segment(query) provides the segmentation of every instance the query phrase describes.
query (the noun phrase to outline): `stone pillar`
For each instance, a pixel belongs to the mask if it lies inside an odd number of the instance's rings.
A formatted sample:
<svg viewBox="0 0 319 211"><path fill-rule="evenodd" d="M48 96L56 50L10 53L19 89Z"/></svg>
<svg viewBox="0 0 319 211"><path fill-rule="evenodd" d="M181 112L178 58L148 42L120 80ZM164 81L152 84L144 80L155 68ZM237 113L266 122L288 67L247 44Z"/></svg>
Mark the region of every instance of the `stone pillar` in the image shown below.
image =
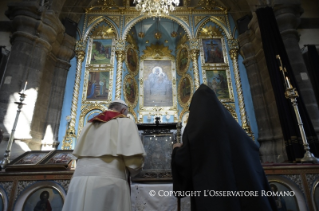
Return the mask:
<svg viewBox="0 0 319 211"><path fill-rule="evenodd" d="M238 42L235 40L228 40L228 41L230 48L230 54L232 61L235 78L236 87L240 112L242 127L250 137L254 140L254 137L247 119L246 111L245 106L243 93L242 89L241 80L239 72L238 61L238 51L239 47L238 46Z"/></svg>
<svg viewBox="0 0 319 211"><path fill-rule="evenodd" d="M308 77L307 73L307 69L303 59L301 51L299 45L299 40L300 38L297 30L296 30L300 22L300 17L302 10L300 3L296 2L292 5L290 1L286 0L284 3L281 1L279 5L274 5L274 10L279 29L285 46L292 69L302 97L311 120L318 137L319 133L319 111L318 107L311 83Z"/></svg>
<svg viewBox="0 0 319 211"><path fill-rule="evenodd" d="M28 81L25 104L20 117L15 135L16 139L28 140L35 143L35 148L39 149L40 141L42 137L40 126L34 122L45 122L46 115L36 115L36 107L43 111L47 109L49 96L42 92L41 87L44 73L47 68L47 57L52 49L51 43L55 42L58 32L65 29L59 19L54 13L47 12L41 12L41 8L36 1L28 2L19 2L9 3L6 14L12 21L13 33L11 39L12 46L10 58L7 65L6 75L7 83L2 86L0 92L0 126L4 128L6 135L9 136L13 123L16 110L16 106L14 103L18 98L18 93L23 88L25 81Z"/></svg>
<svg viewBox="0 0 319 211"><path fill-rule="evenodd" d="M119 50L120 51L116 51L117 63L117 67L116 84L116 88L115 99L121 99L121 95L122 79L122 72L123 64L125 53L125 51Z"/></svg>
<svg viewBox="0 0 319 211"><path fill-rule="evenodd" d="M238 37L240 47L240 51L244 59L243 64L245 65L249 82L258 128L258 141L260 144L260 155L262 162L282 162L288 159L280 122L275 98L264 54L258 22L255 12L253 13L253 17L248 27L249 29Z"/></svg>
<svg viewBox="0 0 319 211"><path fill-rule="evenodd" d="M199 50L197 49L193 49L190 51L193 64L194 78L194 84L195 88L194 91L196 91L199 87L200 84L199 79L199 73L198 62Z"/></svg>
<svg viewBox="0 0 319 211"><path fill-rule="evenodd" d="M54 149L58 142L58 132L60 121L63 102L66 83L67 75L69 69L71 65L70 65L69 61L74 55L74 50L73 50L75 43L75 39L64 33L63 39L61 42L61 46L57 50L57 56L54 67L52 81L49 106L47 113L46 123L44 126L45 132L44 139L42 142L42 148L47 150Z"/></svg>
<svg viewBox="0 0 319 211"><path fill-rule="evenodd" d="M73 142L74 142L76 138L75 127L76 116L78 100L80 86L82 63L84 60L85 54L82 43L78 42L77 41L77 45L82 47L82 49L79 49L79 47L77 47L78 49L76 51L77 62L76 75L74 88L73 95L71 111L71 119L64 139L62 145L62 149L72 149Z"/></svg>

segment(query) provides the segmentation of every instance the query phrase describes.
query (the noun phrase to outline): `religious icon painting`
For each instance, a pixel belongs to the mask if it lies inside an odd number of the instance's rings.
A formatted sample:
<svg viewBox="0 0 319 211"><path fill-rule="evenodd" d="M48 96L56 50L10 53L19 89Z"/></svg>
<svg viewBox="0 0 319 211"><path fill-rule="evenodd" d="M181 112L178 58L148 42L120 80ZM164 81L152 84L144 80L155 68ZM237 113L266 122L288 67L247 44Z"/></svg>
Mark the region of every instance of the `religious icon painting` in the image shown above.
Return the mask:
<svg viewBox="0 0 319 211"><path fill-rule="evenodd" d="M210 71L206 71L206 80L207 86L209 86L216 94L219 99L228 99L230 98L230 94L228 86L227 77L226 71L224 70L208 70Z"/></svg>
<svg viewBox="0 0 319 211"><path fill-rule="evenodd" d="M126 65L128 69L128 71L134 75L136 75L138 72L138 56L136 50L132 49L134 48L129 47L126 52L126 60L125 58Z"/></svg>
<svg viewBox="0 0 319 211"><path fill-rule="evenodd" d="M124 80L124 96L126 103L128 103L132 109L133 108L136 106L138 97L138 91L137 84L133 76L129 75L127 75Z"/></svg>
<svg viewBox="0 0 319 211"><path fill-rule="evenodd" d="M29 195L26 200L23 206L23 211L38 210L62 210L63 205L64 201L63 197L62 197L60 192L56 189L52 187L44 187L38 189Z"/></svg>
<svg viewBox="0 0 319 211"><path fill-rule="evenodd" d="M277 208L278 211L300 211L296 198L296 196L288 196L283 194L292 191L292 189L286 185L282 183L276 182L270 182L270 187L273 192L279 193L278 196L274 196L275 201Z"/></svg>
<svg viewBox="0 0 319 211"><path fill-rule="evenodd" d="M172 70L171 72L172 65L170 60L144 60L144 71L143 75L144 81L144 106L147 107L165 106L166 107L173 106L172 82Z"/></svg>
<svg viewBox="0 0 319 211"><path fill-rule="evenodd" d="M190 75L187 74L181 78L179 82L178 89L178 99L181 106L183 107L188 105L191 99L191 98L193 91L193 83L192 79Z"/></svg>
<svg viewBox="0 0 319 211"><path fill-rule="evenodd" d="M177 71L179 75L181 75L187 72L190 60L189 58L188 51L186 47L181 48L178 52L177 57Z"/></svg>
<svg viewBox="0 0 319 211"><path fill-rule="evenodd" d="M222 44L222 40L219 38L214 38L212 39L202 39L204 61L204 63L225 63L224 58L223 48Z"/></svg>
<svg viewBox="0 0 319 211"><path fill-rule="evenodd" d="M112 39L94 39L92 43L92 49L90 59L90 64L109 64L111 63L112 49Z"/></svg>
<svg viewBox="0 0 319 211"><path fill-rule="evenodd" d="M44 159L50 154L50 151L28 151L30 152L26 152L14 160L9 164L10 166L17 165L35 165L39 163Z"/></svg>
<svg viewBox="0 0 319 211"><path fill-rule="evenodd" d="M42 162L40 163L43 164L63 164L68 165L72 160L76 160L76 157L72 155L73 150L55 150L53 154L52 154Z"/></svg>
<svg viewBox="0 0 319 211"><path fill-rule="evenodd" d="M86 86L87 90L86 91L86 100L91 101L107 101L109 97L110 92L109 91L109 83L110 75L108 71L103 71L105 72L89 72L88 78Z"/></svg>

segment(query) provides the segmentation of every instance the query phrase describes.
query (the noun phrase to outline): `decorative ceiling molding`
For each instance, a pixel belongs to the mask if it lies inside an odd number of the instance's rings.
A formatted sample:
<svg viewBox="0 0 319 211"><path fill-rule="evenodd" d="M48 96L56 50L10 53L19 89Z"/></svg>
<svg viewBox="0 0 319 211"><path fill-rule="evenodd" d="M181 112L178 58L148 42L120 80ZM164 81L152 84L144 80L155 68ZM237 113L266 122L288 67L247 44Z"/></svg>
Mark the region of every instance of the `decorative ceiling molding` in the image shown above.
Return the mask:
<svg viewBox="0 0 319 211"><path fill-rule="evenodd" d="M180 19L187 24L187 26L191 25L189 23L189 16L188 15L186 16L175 16Z"/></svg>
<svg viewBox="0 0 319 211"><path fill-rule="evenodd" d="M88 19L88 25L87 23L88 27L90 25L94 22L100 18L104 17L102 16L90 16Z"/></svg>
<svg viewBox="0 0 319 211"><path fill-rule="evenodd" d="M120 25L120 16L106 16L113 21L119 28Z"/></svg>
<svg viewBox="0 0 319 211"><path fill-rule="evenodd" d="M125 26L127 26L127 24L137 17L139 16L136 15L134 16L125 16Z"/></svg>
<svg viewBox="0 0 319 211"><path fill-rule="evenodd" d="M195 21L194 25L195 24L196 27L198 23L202 20L208 16L195 16L194 21Z"/></svg>

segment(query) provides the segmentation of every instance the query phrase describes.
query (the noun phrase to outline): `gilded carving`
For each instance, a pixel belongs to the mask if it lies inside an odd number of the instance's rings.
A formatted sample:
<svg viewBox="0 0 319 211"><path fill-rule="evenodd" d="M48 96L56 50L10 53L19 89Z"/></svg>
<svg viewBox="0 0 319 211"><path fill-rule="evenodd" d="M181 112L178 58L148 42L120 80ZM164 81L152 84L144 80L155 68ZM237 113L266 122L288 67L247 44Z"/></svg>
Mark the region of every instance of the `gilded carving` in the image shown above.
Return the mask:
<svg viewBox="0 0 319 211"><path fill-rule="evenodd" d="M199 37L208 37L219 36L223 36L222 32L215 26L211 26L211 25L209 26L201 29Z"/></svg>
<svg viewBox="0 0 319 211"><path fill-rule="evenodd" d="M233 104L226 103L222 102L223 106L227 109L237 122L238 122L238 119L237 114L235 110L235 105Z"/></svg>
<svg viewBox="0 0 319 211"><path fill-rule="evenodd" d="M186 34L184 34L178 42L177 45L177 49L181 48L182 44L183 45L189 40Z"/></svg>
<svg viewBox="0 0 319 211"><path fill-rule="evenodd" d="M123 25L127 26L127 24L137 17L139 16L125 16L125 24Z"/></svg>
<svg viewBox="0 0 319 211"><path fill-rule="evenodd" d="M120 17L118 16L108 16L108 18L109 18L118 26L120 26Z"/></svg>
<svg viewBox="0 0 319 211"><path fill-rule="evenodd" d="M198 63L197 58L198 60L199 50L194 49L189 52L191 52L191 56L193 63L194 78L195 90L197 90L198 89L200 84L199 82Z"/></svg>
<svg viewBox="0 0 319 211"><path fill-rule="evenodd" d="M123 64L125 53L125 51L116 51L117 63L117 69L116 86L116 90L115 99L121 99L121 92L122 76L122 70Z"/></svg>
<svg viewBox="0 0 319 211"><path fill-rule="evenodd" d="M177 16L175 17L179 18L187 24L188 27L189 25L189 16Z"/></svg>
<svg viewBox="0 0 319 211"><path fill-rule="evenodd" d="M195 20L195 26L202 20L207 17L205 16L195 16L194 22Z"/></svg>
<svg viewBox="0 0 319 211"><path fill-rule="evenodd" d="M102 16L90 16L88 19L88 25L90 25L94 22L100 18L102 18Z"/></svg>
<svg viewBox="0 0 319 211"><path fill-rule="evenodd" d="M116 36L115 31L112 27L107 26L103 25L101 25L93 29L93 31L91 33L91 37L95 37L108 38L112 38Z"/></svg>
<svg viewBox="0 0 319 211"><path fill-rule="evenodd" d="M78 100L81 77L82 63L84 59L85 55L85 52L81 50L77 50L76 53L77 61L76 76L74 88L73 93L72 103L71 110L71 119L65 136L62 145L62 149L71 149L71 147L73 143L73 138L75 138L75 127L76 115Z"/></svg>
<svg viewBox="0 0 319 211"><path fill-rule="evenodd" d="M230 55L232 60L235 78L236 86L237 90L238 102L240 110L242 125L242 127L250 137L254 140L254 137L247 119L244 101L244 98L242 89L241 80L239 72L237 57L238 55L238 49L231 49L230 51Z"/></svg>
<svg viewBox="0 0 319 211"><path fill-rule="evenodd" d="M163 57L170 57L171 59L175 59L174 56L171 55L172 50L170 50L168 46L161 45L157 44L151 44L149 47L148 45L144 51L143 50L144 55L141 56L141 59L150 58L157 59L161 59Z"/></svg>
<svg viewBox="0 0 319 211"><path fill-rule="evenodd" d="M131 44L133 48L138 49L138 46L136 41L131 34L128 34L126 40L127 38L127 42Z"/></svg>
<svg viewBox="0 0 319 211"><path fill-rule="evenodd" d="M86 13L88 13L94 11L105 12L109 10L110 9L115 8L119 8L115 3L113 0L98 0L97 3L98 4L85 9Z"/></svg>
<svg viewBox="0 0 319 211"><path fill-rule="evenodd" d="M216 8L222 11L226 11L226 8L224 8L216 4L217 3L213 0L200 0L198 4L198 6L206 10L210 10L208 11L212 10L216 9Z"/></svg>

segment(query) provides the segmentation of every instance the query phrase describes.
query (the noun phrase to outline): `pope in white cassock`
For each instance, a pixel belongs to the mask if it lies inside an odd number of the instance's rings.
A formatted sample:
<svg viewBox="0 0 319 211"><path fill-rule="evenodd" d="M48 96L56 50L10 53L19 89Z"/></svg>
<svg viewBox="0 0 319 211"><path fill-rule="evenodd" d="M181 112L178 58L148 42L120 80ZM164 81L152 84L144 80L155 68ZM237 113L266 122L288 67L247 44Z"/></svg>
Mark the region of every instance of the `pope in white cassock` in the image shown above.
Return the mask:
<svg viewBox="0 0 319 211"><path fill-rule="evenodd" d="M127 181L128 171L133 176L137 174L141 169L143 165L145 155L145 151L139 136L135 122L127 117L128 108L124 101L120 100L114 100L109 106L109 110L105 111L92 119L85 126L82 131L75 148L73 154L78 157L77 166L72 178L62 211L131 211L131 203L129 185Z"/></svg>

